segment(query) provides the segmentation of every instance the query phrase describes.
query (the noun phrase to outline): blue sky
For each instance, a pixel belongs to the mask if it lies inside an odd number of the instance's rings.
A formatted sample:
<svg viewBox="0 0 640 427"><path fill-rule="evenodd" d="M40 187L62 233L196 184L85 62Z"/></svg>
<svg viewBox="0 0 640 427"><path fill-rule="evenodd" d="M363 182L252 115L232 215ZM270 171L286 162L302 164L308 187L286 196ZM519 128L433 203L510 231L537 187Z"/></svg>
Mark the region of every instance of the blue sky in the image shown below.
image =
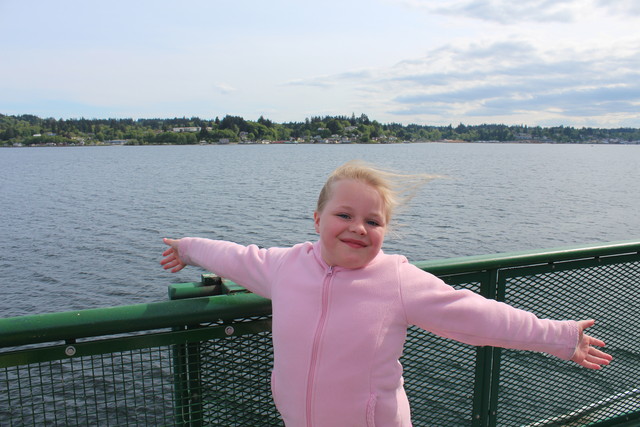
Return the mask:
<svg viewBox="0 0 640 427"><path fill-rule="evenodd" d="M0 0L0 113L60 118L109 118L222 117L228 114L255 120L261 115L277 122L302 121L309 116L365 114L381 122L416 123L433 125L496 123L550 126L640 127L640 2L633 0L371 0L305 2L289 0L185 0L178 2L159 0L92 2L85 1Z"/></svg>

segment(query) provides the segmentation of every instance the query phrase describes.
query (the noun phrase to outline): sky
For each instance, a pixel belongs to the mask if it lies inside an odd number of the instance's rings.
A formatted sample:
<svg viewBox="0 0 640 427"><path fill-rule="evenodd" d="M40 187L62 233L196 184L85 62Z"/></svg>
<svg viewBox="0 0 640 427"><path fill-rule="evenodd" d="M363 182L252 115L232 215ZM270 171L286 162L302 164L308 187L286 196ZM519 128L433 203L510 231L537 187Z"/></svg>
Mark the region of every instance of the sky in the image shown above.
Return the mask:
<svg viewBox="0 0 640 427"><path fill-rule="evenodd" d="M640 1L636 0L255 0L111 0L107 2L64 0L0 0L0 114L64 118L152 118L197 117L208 119L233 115L256 121L260 116L278 122L300 122L315 116L364 114L382 123L437 125L497 123L510 125L596 127L640 127Z"/></svg>

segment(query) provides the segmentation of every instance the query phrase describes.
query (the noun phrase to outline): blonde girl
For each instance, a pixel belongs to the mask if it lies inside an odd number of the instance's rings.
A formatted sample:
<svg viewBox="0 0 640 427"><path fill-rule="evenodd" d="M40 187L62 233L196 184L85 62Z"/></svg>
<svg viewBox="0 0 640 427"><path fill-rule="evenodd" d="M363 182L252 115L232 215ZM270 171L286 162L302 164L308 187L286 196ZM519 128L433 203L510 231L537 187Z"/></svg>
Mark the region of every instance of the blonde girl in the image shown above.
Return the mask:
<svg viewBox="0 0 640 427"><path fill-rule="evenodd" d="M403 387L402 368L399 362L409 325L416 325L443 337L478 346L485 345L544 352L595 370L610 362L611 356L593 347L605 344L583 333L594 321L559 321L544 319L466 290L455 290L436 277L410 264L404 256L385 254L381 249L395 208L403 201L401 182L411 179L417 185L431 178L427 176L404 176L384 171L361 162L350 162L333 171L322 189L314 215L314 227L320 238L315 242L304 242L288 248L261 249L254 245L244 246L229 242L196 238L164 239L169 248L163 254L162 266L176 273L187 265L199 266L227 278L272 301L274 361L271 386L275 403L287 427L382 426L411 426L410 407Z"/></svg>

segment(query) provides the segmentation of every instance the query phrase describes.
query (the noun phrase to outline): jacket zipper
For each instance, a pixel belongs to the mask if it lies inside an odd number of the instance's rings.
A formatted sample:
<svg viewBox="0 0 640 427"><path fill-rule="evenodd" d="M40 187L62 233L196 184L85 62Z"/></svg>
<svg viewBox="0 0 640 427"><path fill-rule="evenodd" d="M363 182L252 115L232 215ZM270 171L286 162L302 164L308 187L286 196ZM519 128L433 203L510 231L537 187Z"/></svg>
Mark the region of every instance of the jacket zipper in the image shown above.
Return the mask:
<svg viewBox="0 0 640 427"><path fill-rule="evenodd" d="M310 363L307 382L306 407L306 423L307 427L312 427L312 411L313 391L318 358L318 353L321 340L327 317L329 293L331 281L333 273L333 266L329 266L323 282L321 308L321 314L315 333L313 343Z"/></svg>

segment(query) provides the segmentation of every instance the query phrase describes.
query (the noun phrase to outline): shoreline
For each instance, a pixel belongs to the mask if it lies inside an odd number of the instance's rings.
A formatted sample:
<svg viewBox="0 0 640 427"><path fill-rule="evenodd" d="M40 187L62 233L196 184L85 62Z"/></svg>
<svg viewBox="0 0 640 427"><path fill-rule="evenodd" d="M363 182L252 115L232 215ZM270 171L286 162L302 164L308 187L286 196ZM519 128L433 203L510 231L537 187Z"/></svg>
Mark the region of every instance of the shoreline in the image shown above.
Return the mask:
<svg viewBox="0 0 640 427"><path fill-rule="evenodd" d="M22 145L24 144L0 145L0 148L51 148L74 147L111 147L134 146L228 146L235 145L244 146L267 145L394 145L417 144L506 144L529 145L640 145L640 141L622 141L618 142L598 141L572 142L545 141L533 140L483 141L442 140L435 141L412 141L394 142L390 143L386 142L362 143L358 142L287 142L240 142L218 143L176 144L161 144L153 143L149 144L131 143L120 143L116 144L106 143L84 144L59 144L53 143Z"/></svg>

